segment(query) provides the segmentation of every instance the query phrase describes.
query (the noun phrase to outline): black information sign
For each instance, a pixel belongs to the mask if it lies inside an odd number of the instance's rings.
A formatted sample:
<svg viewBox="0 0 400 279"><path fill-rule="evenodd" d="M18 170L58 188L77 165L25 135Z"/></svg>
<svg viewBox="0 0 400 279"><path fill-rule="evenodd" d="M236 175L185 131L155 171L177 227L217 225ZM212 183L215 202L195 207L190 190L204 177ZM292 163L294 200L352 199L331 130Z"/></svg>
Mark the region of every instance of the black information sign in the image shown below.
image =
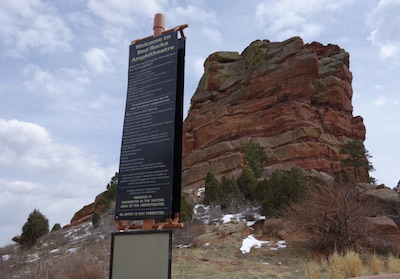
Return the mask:
<svg viewBox="0 0 400 279"><path fill-rule="evenodd" d="M177 32L173 31L165 34L138 42L130 46L129 61L128 86L122 140L115 219L122 220L164 219L171 217L172 207L179 211L179 205L172 206L172 198L179 190L179 204L180 202L180 183L181 149L181 140L182 116L183 85L183 65L184 45L178 38ZM175 181L179 184L176 192L173 186Z"/></svg>

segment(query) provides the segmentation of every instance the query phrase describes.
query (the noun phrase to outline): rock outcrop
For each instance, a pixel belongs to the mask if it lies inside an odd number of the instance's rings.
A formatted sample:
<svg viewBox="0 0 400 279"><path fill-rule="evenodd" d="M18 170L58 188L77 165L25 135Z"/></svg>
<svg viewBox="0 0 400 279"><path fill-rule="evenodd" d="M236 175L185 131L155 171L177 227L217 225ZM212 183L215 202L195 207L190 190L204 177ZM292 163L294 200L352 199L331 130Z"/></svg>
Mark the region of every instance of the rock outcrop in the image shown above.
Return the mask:
<svg viewBox="0 0 400 279"><path fill-rule="evenodd" d="M87 221L91 220L91 216L96 212L100 214L104 211L105 207L103 201L102 203L103 196L104 196L106 192L102 192L101 194L97 195L94 202L90 204L85 206L81 209L75 213L71 220L70 224L69 224L63 228L73 226L75 226Z"/></svg>
<svg viewBox="0 0 400 279"><path fill-rule="evenodd" d="M349 54L336 45L324 46L318 43L304 44L301 38L295 37L283 42L257 41L253 42L240 54L236 52L217 52L210 55L204 63L205 71L191 100L191 106L184 124L183 145L183 187L195 188L203 186L207 172L211 171L218 176L227 175L238 176L244 165L243 150L250 138L259 143L265 150L268 160L267 169L279 169L297 166L307 170L312 169L330 174L340 171L340 147L350 139L365 140L366 131L361 116L352 116L352 75L349 69Z"/></svg>

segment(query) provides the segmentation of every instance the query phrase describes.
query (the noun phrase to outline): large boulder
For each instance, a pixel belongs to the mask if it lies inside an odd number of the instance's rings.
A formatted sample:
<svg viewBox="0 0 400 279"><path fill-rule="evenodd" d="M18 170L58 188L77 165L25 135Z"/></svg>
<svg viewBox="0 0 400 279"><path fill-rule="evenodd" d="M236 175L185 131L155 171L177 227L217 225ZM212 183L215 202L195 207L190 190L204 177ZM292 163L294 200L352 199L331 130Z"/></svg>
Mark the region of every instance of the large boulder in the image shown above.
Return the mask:
<svg viewBox="0 0 400 279"><path fill-rule="evenodd" d="M349 54L336 45L324 46L318 43L304 44L301 38L295 37L283 42L274 42L257 40L249 45L241 54L234 52L217 52L210 55L204 64L205 71L191 100L191 106L184 124L183 143L183 186L196 188L203 186L207 172L212 171L217 177L223 175L238 176L244 164L243 149L251 137L263 147L268 158L268 168L275 169L297 166L307 170L314 169L331 175L339 171L342 155L338 150L350 139L365 140L365 128L362 117L352 115L352 75L349 69Z"/></svg>
<svg viewBox="0 0 400 279"><path fill-rule="evenodd" d="M385 254L389 253L398 254L400 251L400 229L392 219L386 216L376 216L378 217L368 218L367 222L371 227L371 231L370 235L364 239L364 245L371 248L372 252L380 253Z"/></svg>

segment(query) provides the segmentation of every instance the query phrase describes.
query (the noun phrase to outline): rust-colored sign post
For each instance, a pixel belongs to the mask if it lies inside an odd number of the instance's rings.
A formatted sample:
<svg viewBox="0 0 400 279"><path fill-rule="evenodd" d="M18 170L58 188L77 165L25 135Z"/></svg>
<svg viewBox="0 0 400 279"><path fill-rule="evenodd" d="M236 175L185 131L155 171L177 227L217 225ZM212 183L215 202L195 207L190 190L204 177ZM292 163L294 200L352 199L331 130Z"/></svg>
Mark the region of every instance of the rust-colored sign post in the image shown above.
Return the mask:
<svg viewBox="0 0 400 279"><path fill-rule="evenodd" d="M165 32L165 18L163 14L159 13L155 15L154 20L153 30L154 34L152 35L157 36L158 36Z"/></svg>
<svg viewBox="0 0 400 279"><path fill-rule="evenodd" d="M164 31L165 33L165 18L163 14L159 13L157 14L156 14L154 18L153 31L153 36L155 37L161 35ZM155 219L145 219L144 221L143 219L143 224L142 229L147 230L151 230L155 224Z"/></svg>

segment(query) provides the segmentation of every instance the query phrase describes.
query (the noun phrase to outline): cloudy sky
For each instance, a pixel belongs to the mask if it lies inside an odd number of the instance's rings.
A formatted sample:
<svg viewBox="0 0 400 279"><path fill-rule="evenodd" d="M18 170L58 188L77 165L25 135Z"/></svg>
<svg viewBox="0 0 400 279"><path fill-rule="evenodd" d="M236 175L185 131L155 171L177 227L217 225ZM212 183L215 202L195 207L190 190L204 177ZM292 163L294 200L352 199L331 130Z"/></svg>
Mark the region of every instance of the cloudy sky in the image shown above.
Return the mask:
<svg viewBox="0 0 400 279"><path fill-rule="evenodd" d="M400 0L248 0L244 1L222 0L77 0L61 1L39 0L1 0L0 6L0 246L7 244L13 236L19 234L29 214L37 207L50 220L50 229L55 223L67 224L75 212L85 205L91 203L96 195L103 191L118 167L127 84L128 52L130 41L151 35L154 15L159 12L165 13L167 29L186 23L190 25L185 31L187 40L185 95L185 111L189 106L191 97L203 72L203 62L208 55L216 51L241 51L255 39L281 41L298 35L307 43L315 42L337 44L350 53L350 69L353 74L353 96L354 115L362 115L367 129L366 146L372 156L372 162L376 169L372 174L379 182L394 188L400 178L400 98L397 93L400 87Z"/></svg>

